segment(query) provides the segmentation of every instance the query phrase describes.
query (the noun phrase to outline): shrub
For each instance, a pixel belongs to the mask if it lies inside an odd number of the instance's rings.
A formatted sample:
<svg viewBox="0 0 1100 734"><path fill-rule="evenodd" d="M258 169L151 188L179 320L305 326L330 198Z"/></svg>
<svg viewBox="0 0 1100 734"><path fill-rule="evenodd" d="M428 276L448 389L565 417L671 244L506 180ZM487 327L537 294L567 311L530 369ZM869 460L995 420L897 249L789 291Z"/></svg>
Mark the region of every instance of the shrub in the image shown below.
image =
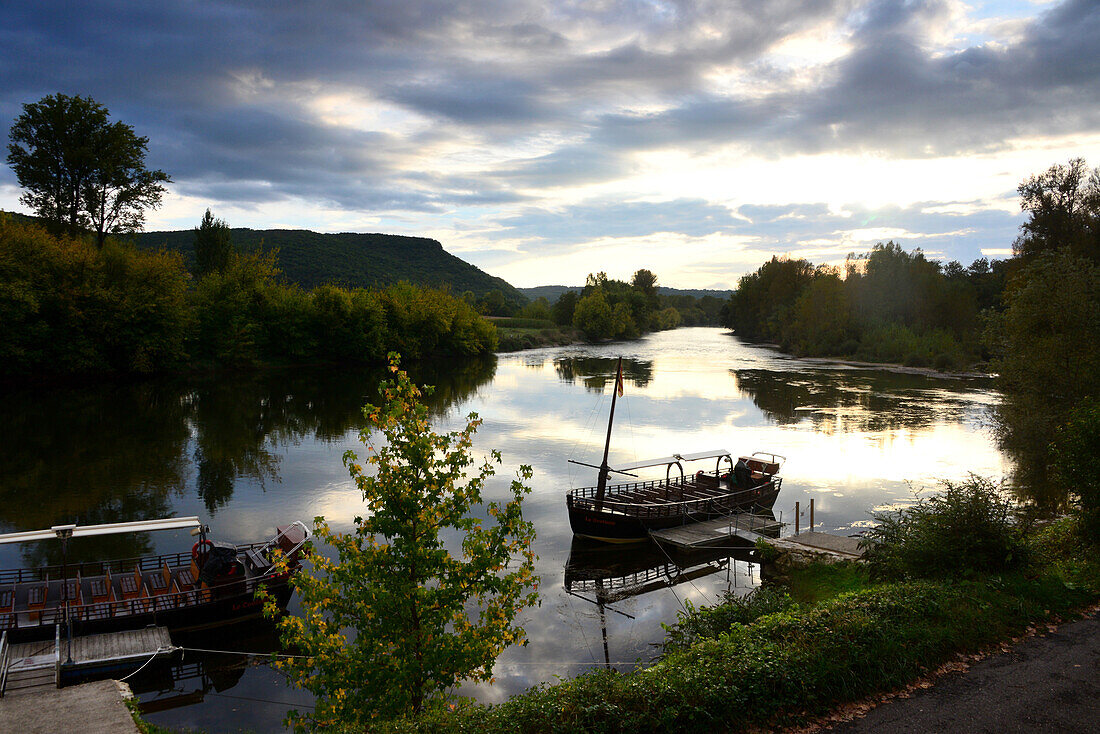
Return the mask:
<svg viewBox="0 0 1100 734"><path fill-rule="evenodd" d="M1015 505L1003 495L1000 487L987 479L972 475L967 481L957 484L944 480L941 492L929 498L921 498L914 506L893 512L874 514L878 525L869 531L862 542L864 557L875 576L884 578L968 576L977 573L996 573L1017 567L1027 560L1027 545L1022 528L1015 520Z"/></svg>
<svg viewBox="0 0 1100 734"><path fill-rule="evenodd" d="M689 599L685 603L685 611L679 614L676 623L664 627L666 631L664 650L685 649L702 639L712 639L730 631L737 625L747 625L766 615L784 611L791 608L794 602L785 589L775 586L760 586L745 595L736 595L726 591L723 601L712 607L695 607Z"/></svg>

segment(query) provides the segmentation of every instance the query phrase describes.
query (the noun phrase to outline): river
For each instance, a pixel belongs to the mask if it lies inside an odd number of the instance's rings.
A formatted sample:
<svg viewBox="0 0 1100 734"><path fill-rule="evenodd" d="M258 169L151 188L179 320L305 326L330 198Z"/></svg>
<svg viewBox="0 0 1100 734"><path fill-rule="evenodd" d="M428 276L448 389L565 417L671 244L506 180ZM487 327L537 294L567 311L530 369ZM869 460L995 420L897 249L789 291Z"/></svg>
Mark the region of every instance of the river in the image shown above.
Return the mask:
<svg viewBox="0 0 1100 734"><path fill-rule="evenodd" d="M535 523L542 604L521 614L530 645L506 651L497 662L495 683L461 689L484 702L497 702L528 687L610 663L621 670L652 658L663 629L687 603L712 603L724 592L745 593L759 583L755 564L726 554L698 559L680 570L657 551L607 550L573 543L563 503L566 489L594 484L595 472L568 460L599 464L617 356L624 357L625 393L617 408L610 463L726 447L736 455L766 450L787 457L775 513L793 531L795 502L800 503L805 528L809 499L815 500L815 529L847 535L869 525L870 512L910 503L918 492L933 492L939 479L959 480L972 473L999 478L1011 468L984 423L997 395L985 378L947 378L800 360L761 346L747 345L720 329L687 328L653 334L635 342L550 348L497 356L489 360L421 366L410 371L417 381L438 386L430 402L440 430L454 430L474 411L483 418L474 453L500 449L505 463L488 488L489 499L502 498L518 464L531 464L534 473L524 515ZM0 530L5 531L198 514L220 541L251 542L270 536L277 524L324 515L335 530L346 530L363 505L340 460L346 450L356 448L363 404L375 398L380 370L308 368L216 377L167 378L133 383L7 392L0 396L0 423L7 433L0 456ZM209 731L278 730L288 708L310 706L310 696L289 687L262 655L275 647L271 631L261 625L192 643L181 665L136 676L130 681L153 723ZM85 560L181 550L192 542L185 532L73 540L70 557ZM0 567L33 566L58 559L56 543L0 546Z"/></svg>

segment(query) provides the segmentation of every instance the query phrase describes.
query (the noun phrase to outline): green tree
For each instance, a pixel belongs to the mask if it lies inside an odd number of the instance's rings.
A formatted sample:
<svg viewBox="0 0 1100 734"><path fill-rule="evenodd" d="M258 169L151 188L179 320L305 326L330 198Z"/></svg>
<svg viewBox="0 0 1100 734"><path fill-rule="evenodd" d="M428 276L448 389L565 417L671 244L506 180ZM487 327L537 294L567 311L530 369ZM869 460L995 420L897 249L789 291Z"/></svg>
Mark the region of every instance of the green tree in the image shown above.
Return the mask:
<svg viewBox="0 0 1100 734"><path fill-rule="evenodd" d="M580 299L575 308L573 316L573 325L584 332L588 339L593 340L610 338L615 335L616 327L611 307L601 288L597 287Z"/></svg>
<svg viewBox="0 0 1100 734"><path fill-rule="evenodd" d="M1052 450L1054 461L1054 475L1078 496L1082 515L1082 527L1085 537L1096 543L1100 543L1100 449L1100 401L1093 399L1085 402L1070 413L1066 422L1057 430Z"/></svg>
<svg viewBox="0 0 1100 734"><path fill-rule="evenodd" d="M281 663L295 684L317 695L315 710L307 715L291 711L290 720L300 731L338 724L362 730L373 720L411 716L447 703L450 689L462 680L488 680L497 655L510 644L525 644L525 632L513 622L520 609L536 601L532 524L523 519L521 505L531 471L525 465L511 484L508 501L483 504L487 519L472 515L483 503L484 485L502 459L496 450L470 477L472 439L480 420L472 413L464 430L438 436L432 429L422 393L397 366L395 354L390 357L395 379L381 383L382 407L368 406L363 410L371 426L359 434L367 448L366 469L351 450L343 458L367 506L349 534L333 533L322 518L316 518L316 537L334 546L334 560L311 549L312 568L294 578L304 614L279 620L284 642L304 655ZM461 535L461 554L453 555L444 544L443 535L455 532Z"/></svg>
<svg viewBox="0 0 1100 734"><path fill-rule="evenodd" d="M1028 213L1028 219L1021 227L1021 234L1014 244L1014 255L1026 262L1039 253L1067 247L1076 255L1100 263L1100 167L1090 172L1084 158L1076 158L1063 165L1054 165L1043 173L1029 177L1017 187L1021 198L1021 209Z"/></svg>
<svg viewBox="0 0 1100 734"><path fill-rule="evenodd" d="M199 226L195 230L194 249L197 275L201 276L211 272L223 270L227 267L234 251L229 225L223 220L214 218L211 211L207 209Z"/></svg>
<svg viewBox="0 0 1100 734"><path fill-rule="evenodd" d="M631 286L643 293L647 298L656 296L657 292L657 276L647 269L640 269L633 274Z"/></svg>
<svg viewBox="0 0 1100 734"><path fill-rule="evenodd" d="M579 298L578 293L573 290L569 290L562 293L552 306L551 313L553 319L555 323L561 326L567 326L572 325L574 312Z"/></svg>
<svg viewBox="0 0 1100 734"><path fill-rule="evenodd" d="M1100 384L1100 308L1100 267L1064 248L1037 255L1017 273L1006 296L1006 311L993 324L991 334L999 354L993 363L1003 396L996 413L1003 445L1020 459L1018 481L1041 499L1054 504L1064 499L1064 492L1048 494L1047 469L1050 459L1049 450L1056 428L1080 401L1098 395Z"/></svg>
<svg viewBox="0 0 1100 734"><path fill-rule="evenodd" d="M96 232L98 246L102 247L107 235L139 231L144 223L144 209L158 207L170 177L161 170L150 171L145 166L148 138L136 136L132 127L121 122L110 123L107 109L90 98L57 94L23 106L23 113L15 120L9 133L8 162L25 191L20 200L57 228L64 228L73 234L89 227Z"/></svg>

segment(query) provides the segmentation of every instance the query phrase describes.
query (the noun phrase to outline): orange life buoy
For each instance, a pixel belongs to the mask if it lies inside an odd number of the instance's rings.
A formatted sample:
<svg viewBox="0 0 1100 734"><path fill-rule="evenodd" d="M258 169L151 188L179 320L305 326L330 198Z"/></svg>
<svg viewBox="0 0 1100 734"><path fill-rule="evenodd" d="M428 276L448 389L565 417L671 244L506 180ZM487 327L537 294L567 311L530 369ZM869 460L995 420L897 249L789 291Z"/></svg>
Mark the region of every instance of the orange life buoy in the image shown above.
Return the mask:
<svg viewBox="0 0 1100 734"><path fill-rule="evenodd" d="M208 553L211 548L213 548L213 542L209 540L200 540L193 545L192 552L192 558L197 561L200 555ZM204 550L200 550L200 548L204 548Z"/></svg>

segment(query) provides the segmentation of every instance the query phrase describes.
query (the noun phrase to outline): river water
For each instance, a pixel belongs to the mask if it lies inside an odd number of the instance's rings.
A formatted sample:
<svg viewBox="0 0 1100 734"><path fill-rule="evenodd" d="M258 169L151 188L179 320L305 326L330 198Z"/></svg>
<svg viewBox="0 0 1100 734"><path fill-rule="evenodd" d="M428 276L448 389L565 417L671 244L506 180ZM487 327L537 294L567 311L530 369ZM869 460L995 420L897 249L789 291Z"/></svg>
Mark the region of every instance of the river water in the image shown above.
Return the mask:
<svg viewBox="0 0 1100 734"><path fill-rule="evenodd" d="M673 622L685 603L712 603L725 592L745 593L759 583L758 569L740 554L717 552L673 563L658 550L596 547L573 541L565 511L565 491L595 483L595 472L568 460L599 464L617 356L624 357L625 393L618 403L610 463L720 448L742 455L764 450L785 456L783 489L773 511L792 534L796 501L806 528L809 499L815 500L815 529L845 535L869 525L869 512L908 504L919 493L972 473L999 478L1010 469L985 424L996 395L986 378L946 378L800 360L742 342L720 329L692 328L654 334L635 342L548 348L470 362L423 365L410 370L416 381L438 386L430 402L440 430L454 430L474 411L484 420L474 446L478 456L500 449L505 463L488 488L489 499L502 498L518 464L531 464L534 474L524 513L535 525L542 602L521 614L530 645L506 651L497 662L495 683L462 688L483 702L498 702L530 686L606 664L624 670L652 658L664 623ZM310 369L4 393L0 398L0 423L7 433L0 455L0 532L37 529L68 522L88 524L195 514L212 527L214 538L241 543L268 538L279 524L324 515L335 530L346 530L363 505L341 462L345 450L357 448L362 404L375 399L380 370ZM130 680L152 722L209 731L278 730L288 708L310 706L309 694L289 688L263 656L277 647L270 628L261 623L190 641L182 664L145 672ZM192 542L184 532L73 540L69 557L88 560L182 550ZM54 543L0 546L0 567L35 566L59 558Z"/></svg>

